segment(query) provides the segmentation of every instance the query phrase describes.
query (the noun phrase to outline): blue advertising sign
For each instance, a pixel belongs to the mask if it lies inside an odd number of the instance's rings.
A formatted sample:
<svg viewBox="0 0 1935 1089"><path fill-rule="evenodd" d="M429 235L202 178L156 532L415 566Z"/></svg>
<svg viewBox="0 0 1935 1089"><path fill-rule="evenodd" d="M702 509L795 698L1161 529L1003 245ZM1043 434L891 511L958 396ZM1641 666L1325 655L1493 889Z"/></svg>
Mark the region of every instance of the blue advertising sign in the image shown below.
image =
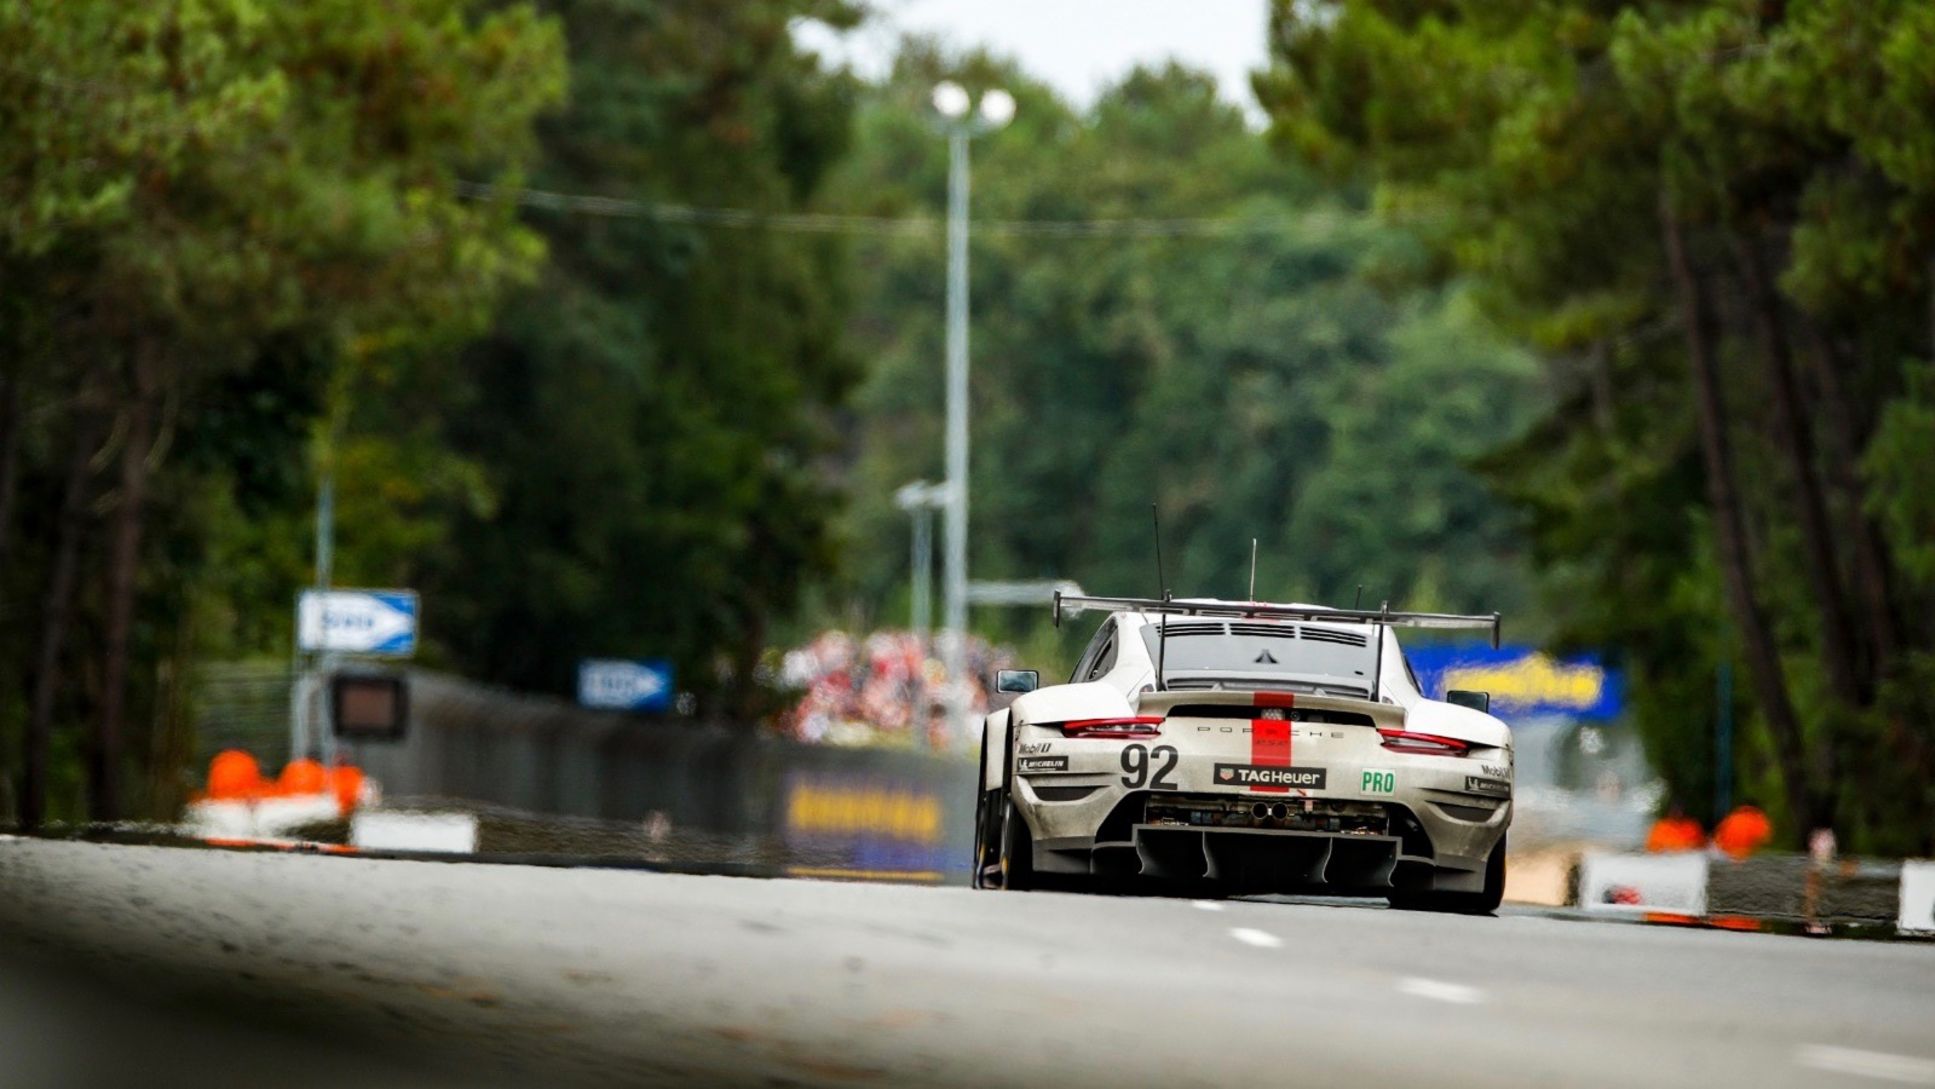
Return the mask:
<svg viewBox="0 0 1935 1089"><path fill-rule="evenodd" d="M587 708L656 712L668 710L673 703L674 675L671 663L664 659L624 660L619 659L587 659L580 662L578 680L579 703Z"/></svg>
<svg viewBox="0 0 1935 1089"><path fill-rule="evenodd" d="M305 590L298 600L298 647L306 652L333 652L404 657L413 654L417 641L419 606L417 593L406 590Z"/></svg>
<svg viewBox="0 0 1935 1089"><path fill-rule="evenodd" d="M1618 670L1605 666L1595 653L1558 658L1528 646L1507 646L1495 650L1485 645L1427 645L1406 649L1406 656L1426 696L1442 700L1446 691L1454 689L1489 692L1493 713L1509 717L1559 716L1580 719L1606 720L1616 718L1623 708L1623 678Z"/></svg>

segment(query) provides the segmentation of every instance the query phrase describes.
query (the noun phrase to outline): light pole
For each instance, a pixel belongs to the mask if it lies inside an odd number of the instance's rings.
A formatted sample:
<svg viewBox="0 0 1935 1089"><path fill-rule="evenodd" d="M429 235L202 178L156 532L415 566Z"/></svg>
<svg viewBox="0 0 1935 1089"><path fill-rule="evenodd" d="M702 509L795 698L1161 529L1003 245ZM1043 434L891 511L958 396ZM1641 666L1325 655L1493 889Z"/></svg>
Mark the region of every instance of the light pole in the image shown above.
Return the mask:
<svg viewBox="0 0 1935 1089"><path fill-rule="evenodd" d="M932 531L934 512L947 506L948 488L946 484L915 481L901 487L895 494L896 505L910 516L912 533L910 564L910 624L917 643L920 660L910 684L910 727L918 745L929 745L928 696L925 678L925 665L929 652L929 633L931 625Z"/></svg>
<svg viewBox="0 0 1935 1089"><path fill-rule="evenodd" d="M333 663L328 652L305 654L298 635L294 657L295 673L291 687L290 739L287 762L309 757L315 752L330 715L328 673ZM315 592L324 593L330 590L333 573L335 486L333 467L334 435L332 430L328 447L320 453L319 479L316 512Z"/></svg>
<svg viewBox="0 0 1935 1089"><path fill-rule="evenodd" d="M968 407L968 268L969 140L1005 126L1014 117L1015 99L1003 89L984 91L976 108L967 90L948 80L933 88L932 103L949 146L946 374L946 515L944 545L944 628L941 647L948 680L947 702L949 732L954 738L966 737L968 698L966 671L968 476L969 464Z"/></svg>
<svg viewBox="0 0 1935 1089"><path fill-rule="evenodd" d="M910 562L910 625L915 636L921 642L924 655L931 625L932 543L933 511L946 508L948 488L945 484L916 481L903 486L894 493L897 507L910 516L912 534Z"/></svg>

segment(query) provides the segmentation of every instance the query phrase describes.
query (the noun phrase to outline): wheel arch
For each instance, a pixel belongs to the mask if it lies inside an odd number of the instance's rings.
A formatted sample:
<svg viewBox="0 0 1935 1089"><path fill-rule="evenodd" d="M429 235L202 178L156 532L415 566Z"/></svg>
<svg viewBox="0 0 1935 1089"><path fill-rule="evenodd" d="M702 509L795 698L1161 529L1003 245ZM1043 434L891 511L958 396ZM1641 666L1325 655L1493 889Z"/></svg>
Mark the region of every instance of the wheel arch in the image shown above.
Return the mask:
<svg viewBox="0 0 1935 1089"><path fill-rule="evenodd" d="M987 714L984 721L981 761L981 791L1004 789L1009 780L1012 751L1012 721L1010 711L1004 709Z"/></svg>

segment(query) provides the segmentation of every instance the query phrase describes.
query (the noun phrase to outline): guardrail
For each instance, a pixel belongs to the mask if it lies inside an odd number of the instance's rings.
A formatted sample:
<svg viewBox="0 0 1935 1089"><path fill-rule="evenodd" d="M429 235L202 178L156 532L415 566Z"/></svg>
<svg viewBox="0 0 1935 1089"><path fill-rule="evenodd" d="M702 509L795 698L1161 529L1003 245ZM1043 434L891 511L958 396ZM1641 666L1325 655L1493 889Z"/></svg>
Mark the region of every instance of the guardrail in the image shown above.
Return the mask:
<svg viewBox="0 0 1935 1089"><path fill-rule="evenodd" d="M1632 853L1589 851L1581 853L1576 872L1573 905L1587 912L1663 921L1693 922L1741 928L1764 923L1816 932L1884 930L1907 936L1935 936L1935 861L1841 859L1820 863L1803 854L1765 853L1738 860L1704 852Z"/></svg>

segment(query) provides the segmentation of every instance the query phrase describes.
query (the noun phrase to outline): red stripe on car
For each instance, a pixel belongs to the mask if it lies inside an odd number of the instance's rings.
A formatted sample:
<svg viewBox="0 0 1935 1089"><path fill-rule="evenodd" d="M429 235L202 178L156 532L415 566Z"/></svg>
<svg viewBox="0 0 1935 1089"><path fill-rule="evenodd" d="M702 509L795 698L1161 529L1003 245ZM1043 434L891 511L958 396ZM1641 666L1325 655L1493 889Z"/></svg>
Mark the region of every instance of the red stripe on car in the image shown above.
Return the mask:
<svg viewBox="0 0 1935 1089"><path fill-rule="evenodd" d="M1259 718L1251 721L1251 764L1255 766L1276 767L1287 767L1291 766L1292 724L1288 719ZM1258 792L1285 793L1290 789L1286 786L1258 785L1251 788Z"/></svg>

